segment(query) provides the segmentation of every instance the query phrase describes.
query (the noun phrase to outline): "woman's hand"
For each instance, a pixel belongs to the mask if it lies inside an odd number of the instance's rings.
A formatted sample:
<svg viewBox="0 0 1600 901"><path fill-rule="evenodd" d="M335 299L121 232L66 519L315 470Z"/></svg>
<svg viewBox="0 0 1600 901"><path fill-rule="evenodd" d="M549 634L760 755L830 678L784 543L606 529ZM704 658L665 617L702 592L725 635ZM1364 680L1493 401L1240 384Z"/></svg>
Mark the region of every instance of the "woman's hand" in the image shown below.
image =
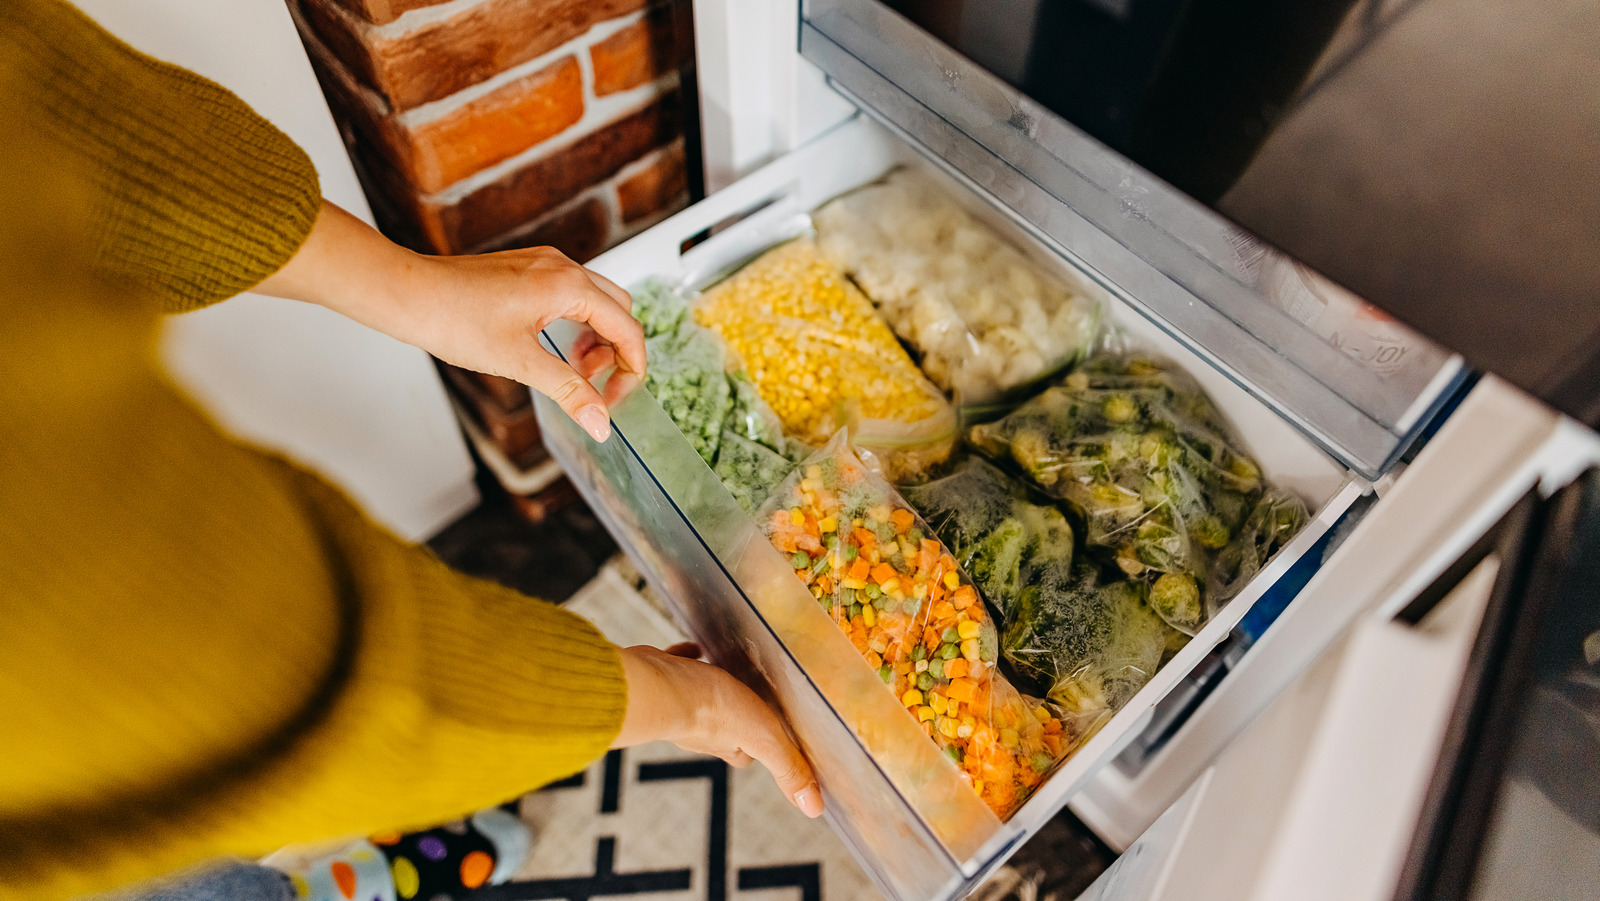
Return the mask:
<svg viewBox="0 0 1600 901"><path fill-rule="evenodd" d="M817 817L822 811L822 797L808 764L789 737L778 717L754 692L720 668L696 660L701 650L693 644L680 644L663 651L646 645L620 649L628 690L627 707L622 729L612 747L626 747L664 738L688 750L715 756L739 768L757 759L771 772L784 794L808 817Z"/></svg>
<svg viewBox="0 0 1600 901"><path fill-rule="evenodd" d="M550 397L599 442L610 434L608 406L632 388L646 367L642 330L631 314L631 298L621 288L547 247L459 257L426 256L401 248L332 203L325 201L310 237L288 264L256 288L259 293L317 303L464 368L515 379ZM572 320L588 327L575 345L576 367L569 365L540 346L538 332L557 319ZM615 363L618 372L607 383L604 398L587 379Z"/></svg>

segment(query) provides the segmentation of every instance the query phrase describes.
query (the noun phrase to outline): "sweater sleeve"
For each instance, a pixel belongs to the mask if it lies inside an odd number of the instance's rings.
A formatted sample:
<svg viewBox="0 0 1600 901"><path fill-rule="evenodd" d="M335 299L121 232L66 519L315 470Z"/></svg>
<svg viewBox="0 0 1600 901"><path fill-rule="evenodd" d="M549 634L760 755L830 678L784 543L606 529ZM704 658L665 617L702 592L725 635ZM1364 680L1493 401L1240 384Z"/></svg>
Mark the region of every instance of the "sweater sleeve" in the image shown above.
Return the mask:
<svg viewBox="0 0 1600 901"><path fill-rule="evenodd" d="M280 269L305 241L320 209L320 191L314 166L301 148L227 90L209 80L136 51L60 0L9 0L0 16L0 46L31 79L42 129L96 183L96 267L114 279L138 283L162 298L169 313L194 309L243 292Z"/></svg>
<svg viewBox="0 0 1600 901"><path fill-rule="evenodd" d="M307 229L316 193L308 167L295 163L300 179L263 177L258 163L236 157L253 189L192 184L216 157L191 119L245 129L246 141L280 141L225 93L191 107L162 94L198 84L159 66L157 84L121 85L104 71L154 66L106 38L77 12L53 0L8 0L0 9L0 154L18 177L0 180L0 273L7 299L0 337L0 668L0 898L51 901L81 896L223 855L259 856L285 843L440 823L573 773L603 752L620 729L627 693L616 651L590 624L553 605L463 575L382 530L321 478L228 439L172 388L155 361L158 309L205 303L236 290L281 264ZM187 134L154 163L142 123L154 134ZM77 128L94 150L62 152L62 136ZM69 76L101 89L67 92L53 82ZM69 52L68 74L38 61ZM289 197L269 215L249 203ZM270 224L297 209L304 214L293 227ZM244 248L237 267L212 261Z"/></svg>

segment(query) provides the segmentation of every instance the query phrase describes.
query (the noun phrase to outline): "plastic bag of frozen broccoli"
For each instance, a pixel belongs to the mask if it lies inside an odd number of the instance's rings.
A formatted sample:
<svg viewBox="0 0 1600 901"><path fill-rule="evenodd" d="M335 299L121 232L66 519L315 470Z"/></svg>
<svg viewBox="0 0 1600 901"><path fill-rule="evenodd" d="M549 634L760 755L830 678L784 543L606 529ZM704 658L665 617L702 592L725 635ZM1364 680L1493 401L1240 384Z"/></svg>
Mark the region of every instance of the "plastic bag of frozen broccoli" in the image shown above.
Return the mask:
<svg viewBox="0 0 1600 901"><path fill-rule="evenodd" d="M1011 466L1043 492L1069 502L1083 517L1086 545L1104 549L1129 577L1149 584L1149 603L1171 626L1191 635L1244 584L1236 575L1252 563L1242 546L1221 557L1238 542L1255 542L1246 532L1247 521L1266 490L1257 464L1239 448L1230 428L1201 389L1188 376L1153 358L1130 354L1109 354L1089 359L1080 369L998 421L972 427L967 439L982 452ZM1304 508L1283 494L1269 554L1305 522ZM1215 573L1220 564L1233 575Z"/></svg>
<svg viewBox="0 0 1600 901"><path fill-rule="evenodd" d="M1186 640L1149 609L1145 584L1113 572L1108 579L1092 561L1075 559L1072 529L1058 509L1029 502L1024 487L986 461L966 460L949 476L901 491L951 549L990 602L1001 612L1001 652L1026 689L1038 691L1060 706L1073 746L1083 743L1150 679L1169 650Z"/></svg>
<svg viewBox="0 0 1600 901"><path fill-rule="evenodd" d="M757 518L773 546L784 555L836 625L930 737L964 773L980 796L999 817L1007 817L1072 747L1062 722L1047 706L1020 694L997 668L1000 634L979 596L955 560L892 487L853 454L842 431L826 446L807 459L767 500Z"/></svg>

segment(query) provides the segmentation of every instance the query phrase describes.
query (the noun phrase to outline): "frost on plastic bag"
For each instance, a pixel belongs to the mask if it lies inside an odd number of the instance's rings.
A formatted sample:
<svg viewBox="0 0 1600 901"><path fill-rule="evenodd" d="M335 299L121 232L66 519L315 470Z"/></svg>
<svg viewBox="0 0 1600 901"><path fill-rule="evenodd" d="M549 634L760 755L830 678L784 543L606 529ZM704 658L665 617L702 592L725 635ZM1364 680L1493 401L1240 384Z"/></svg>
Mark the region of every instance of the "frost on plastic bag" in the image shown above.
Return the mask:
<svg viewBox="0 0 1600 901"><path fill-rule="evenodd" d="M647 363L645 386L743 508L751 511L793 467L793 460L786 457L810 452L784 438L778 418L762 400L736 357L729 354L718 335L693 323L684 291L657 277L634 288L634 312L646 333Z"/></svg>
<svg viewBox="0 0 1600 901"><path fill-rule="evenodd" d="M986 461L968 460L947 477L903 490L907 500L918 509L1001 614L1002 654L1015 672L1061 708L1073 748L1083 743L1153 676L1167 651L1187 640L1155 615L1146 602L1146 586L1113 572L1108 579L1094 562L1075 558L1072 528L1058 509L1029 502L1022 486Z"/></svg>
<svg viewBox="0 0 1600 901"><path fill-rule="evenodd" d="M1149 584L1149 605L1173 627L1192 636L1220 604L1244 586L1238 574L1275 549L1305 522L1304 508L1282 494L1282 528L1270 529L1273 541L1247 553L1238 543L1255 541L1246 531L1249 518L1265 490L1258 465L1238 448L1225 422L1202 390L1187 377L1166 365L1138 355L1108 355L1093 358L1058 384L996 422L975 426L967 434L973 445L994 459L1007 461L1046 494L1069 501L1083 517L1086 544L1107 550L1125 574Z"/></svg>
<svg viewBox="0 0 1600 901"><path fill-rule="evenodd" d="M887 482L866 468L848 448L843 432L801 465L765 503L757 518L775 548L788 557L798 576L886 686L955 764L989 808L1002 818L1012 813L1070 747L1062 723L1047 706L1021 695L997 669L1001 637L974 587L948 552Z"/></svg>
<svg viewBox="0 0 1600 901"><path fill-rule="evenodd" d="M937 386L954 393L962 404L991 402L1007 392L1069 366L1087 351L1098 327L1099 305L1033 265L1022 253L958 205L923 174L903 169L878 182L838 198L813 214L820 250L862 287L897 334L919 355L922 367Z"/></svg>
<svg viewBox="0 0 1600 901"><path fill-rule="evenodd" d="M882 458L891 477L899 480L945 460L958 437L955 412L941 392L926 379L863 294L819 254L811 239L796 239L771 250L702 295L694 304L695 321L717 332L746 365L755 389L776 414L787 436L815 446L826 443L838 428L848 425L856 445L872 449Z"/></svg>
<svg viewBox="0 0 1600 901"><path fill-rule="evenodd" d="M714 334L685 320L672 331L646 339L647 366L644 384L708 465L714 464L720 446L724 423L733 407L732 391L726 370L724 348Z"/></svg>
<svg viewBox="0 0 1600 901"><path fill-rule="evenodd" d="M1255 505L1236 538L1220 551L1211 572L1211 589L1217 597L1230 597L1238 593L1308 521L1308 511L1302 501L1282 491L1269 488Z"/></svg>
<svg viewBox="0 0 1600 901"><path fill-rule="evenodd" d="M713 471L746 512L754 512L770 494L796 467L793 462L770 448L731 431L723 433L720 450Z"/></svg>

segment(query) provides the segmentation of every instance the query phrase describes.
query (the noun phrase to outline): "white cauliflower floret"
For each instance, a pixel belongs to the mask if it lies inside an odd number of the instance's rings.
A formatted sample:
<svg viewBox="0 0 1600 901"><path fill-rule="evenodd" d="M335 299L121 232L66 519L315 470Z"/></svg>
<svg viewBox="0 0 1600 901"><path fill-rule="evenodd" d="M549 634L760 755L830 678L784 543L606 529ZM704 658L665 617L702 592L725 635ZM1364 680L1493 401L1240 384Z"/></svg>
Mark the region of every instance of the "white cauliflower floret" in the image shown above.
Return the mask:
<svg viewBox="0 0 1600 901"><path fill-rule="evenodd" d="M865 289L896 333L919 354L924 371L943 389L958 392L965 401L984 401L1068 363L1089 343L1098 317L1094 303L1046 274L919 174L905 169L878 183L832 202L814 215L821 250Z"/></svg>

